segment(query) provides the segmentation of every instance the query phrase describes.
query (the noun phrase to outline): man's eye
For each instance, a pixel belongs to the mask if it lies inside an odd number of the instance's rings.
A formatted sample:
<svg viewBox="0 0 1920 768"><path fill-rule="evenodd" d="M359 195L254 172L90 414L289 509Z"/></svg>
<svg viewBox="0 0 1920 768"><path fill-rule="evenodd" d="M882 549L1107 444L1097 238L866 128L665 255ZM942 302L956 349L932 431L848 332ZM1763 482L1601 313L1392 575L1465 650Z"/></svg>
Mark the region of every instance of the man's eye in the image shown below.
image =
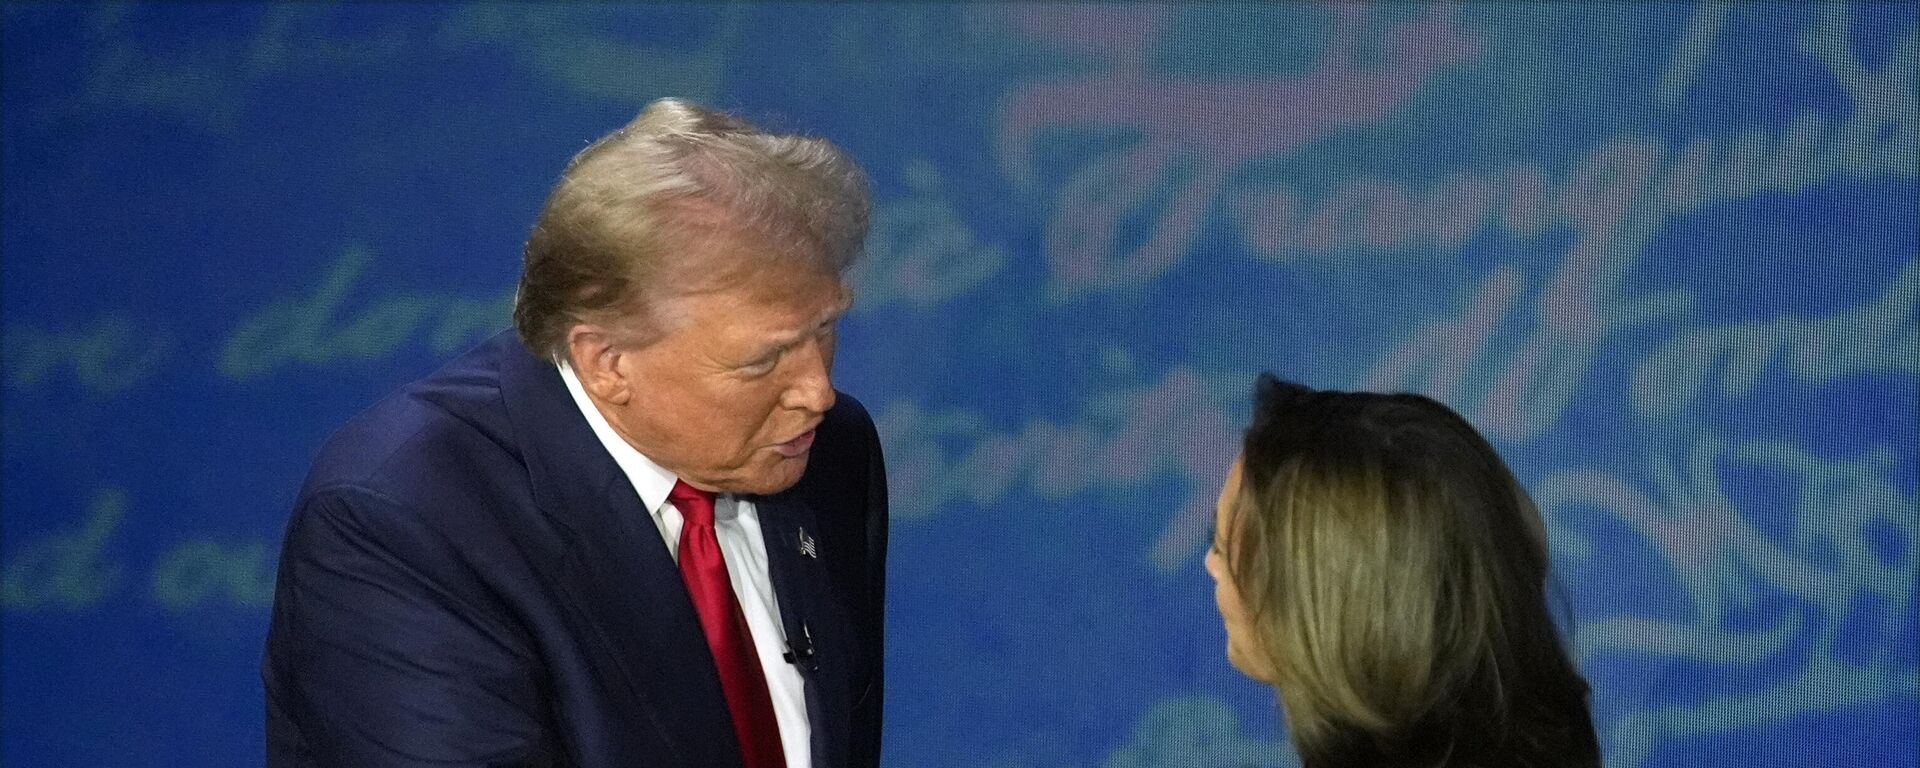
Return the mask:
<svg viewBox="0 0 1920 768"><path fill-rule="evenodd" d="M779 360L779 355L772 355L754 361L740 367L741 372L750 376L760 376L769 373L776 367Z"/></svg>

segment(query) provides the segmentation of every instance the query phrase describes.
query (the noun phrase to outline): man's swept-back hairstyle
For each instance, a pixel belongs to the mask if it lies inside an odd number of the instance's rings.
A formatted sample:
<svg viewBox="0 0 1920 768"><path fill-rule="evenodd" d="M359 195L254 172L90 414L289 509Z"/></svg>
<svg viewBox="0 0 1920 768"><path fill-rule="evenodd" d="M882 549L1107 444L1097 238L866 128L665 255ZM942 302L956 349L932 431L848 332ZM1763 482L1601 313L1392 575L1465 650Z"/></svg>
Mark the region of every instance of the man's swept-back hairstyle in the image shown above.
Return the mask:
<svg viewBox="0 0 1920 768"><path fill-rule="evenodd" d="M1431 766L1599 766L1599 754L1588 703L1588 686L1564 650L1548 607L1549 563L1544 526L1532 502L1495 451L1461 416L1423 396L1318 391L1263 375L1257 384L1255 415L1243 443L1243 486L1226 526L1229 573L1251 617L1254 651L1269 664L1297 748L1307 768Z"/></svg>
<svg viewBox="0 0 1920 768"><path fill-rule="evenodd" d="M531 351L556 359L565 358L568 332L578 322L593 322L617 329L626 343L643 344L665 329L656 306L680 284L722 268L779 268L812 270L842 277L860 256L870 217L866 177L848 156L824 138L766 132L742 119L671 97L650 103L632 122L592 143L573 157L550 194L528 240L514 310L515 328ZM757 263L724 265L684 263L682 257L706 237L748 237L752 246L741 255Z"/></svg>

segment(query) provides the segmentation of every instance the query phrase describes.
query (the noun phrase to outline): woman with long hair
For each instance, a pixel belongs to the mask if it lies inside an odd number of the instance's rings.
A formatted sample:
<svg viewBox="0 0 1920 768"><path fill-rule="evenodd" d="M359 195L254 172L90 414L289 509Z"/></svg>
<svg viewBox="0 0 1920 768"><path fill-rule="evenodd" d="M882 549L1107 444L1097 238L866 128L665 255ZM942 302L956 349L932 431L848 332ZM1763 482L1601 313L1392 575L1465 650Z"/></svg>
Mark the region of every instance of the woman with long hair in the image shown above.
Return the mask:
<svg viewBox="0 0 1920 768"><path fill-rule="evenodd" d="M1228 657L1239 670L1276 688L1297 750L1306 768L1433 766L1491 768L1599 766L1600 758L1588 704L1588 686L1566 653L1548 609L1548 554L1543 524L1532 502L1492 447L1458 414L1425 396L1314 391L1263 374L1256 387L1255 415L1220 495L1213 547L1206 558L1228 633Z"/></svg>

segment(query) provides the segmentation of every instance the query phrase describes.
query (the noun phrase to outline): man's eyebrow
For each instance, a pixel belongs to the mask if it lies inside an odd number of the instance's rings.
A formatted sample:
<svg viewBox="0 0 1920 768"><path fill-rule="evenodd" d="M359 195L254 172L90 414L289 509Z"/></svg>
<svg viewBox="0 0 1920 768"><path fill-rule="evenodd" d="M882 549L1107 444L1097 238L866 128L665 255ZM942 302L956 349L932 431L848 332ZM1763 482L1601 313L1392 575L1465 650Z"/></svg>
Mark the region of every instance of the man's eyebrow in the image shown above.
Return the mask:
<svg viewBox="0 0 1920 768"><path fill-rule="evenodd" d="M797 345L813 332L822 327L833 324L845 316L850 311L853 301L849 290L844 297L828 312L823 320L812 328L787 337L774 340L756 356L756 360L783 354L791 348Z"/></svg>

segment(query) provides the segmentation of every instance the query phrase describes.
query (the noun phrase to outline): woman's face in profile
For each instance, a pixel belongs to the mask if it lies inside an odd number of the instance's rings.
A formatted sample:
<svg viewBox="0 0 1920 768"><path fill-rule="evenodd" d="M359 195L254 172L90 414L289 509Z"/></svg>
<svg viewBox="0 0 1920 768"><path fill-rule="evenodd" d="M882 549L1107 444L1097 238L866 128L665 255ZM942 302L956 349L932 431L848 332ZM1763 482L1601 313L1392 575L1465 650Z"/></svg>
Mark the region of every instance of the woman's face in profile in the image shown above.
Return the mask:
<svg viewBox="0 0 1920 768"><path fill-rule="evenodd" d="M1233 508L1240 496L1242 479L1241 461L1236 459L1229 471L1217 501L1213 540L1205 560L1206 568L1214 580L1216 602L1224 622L1228 641L1227 653L1229 661L1239 670L1257 680L1272 682L1272 673L1260 654L1250 652L1255 642L1247 612L1237 588L1230 577L1228 565L1234 553L1230 549L1236 543L1232 534Z"/></svg>

